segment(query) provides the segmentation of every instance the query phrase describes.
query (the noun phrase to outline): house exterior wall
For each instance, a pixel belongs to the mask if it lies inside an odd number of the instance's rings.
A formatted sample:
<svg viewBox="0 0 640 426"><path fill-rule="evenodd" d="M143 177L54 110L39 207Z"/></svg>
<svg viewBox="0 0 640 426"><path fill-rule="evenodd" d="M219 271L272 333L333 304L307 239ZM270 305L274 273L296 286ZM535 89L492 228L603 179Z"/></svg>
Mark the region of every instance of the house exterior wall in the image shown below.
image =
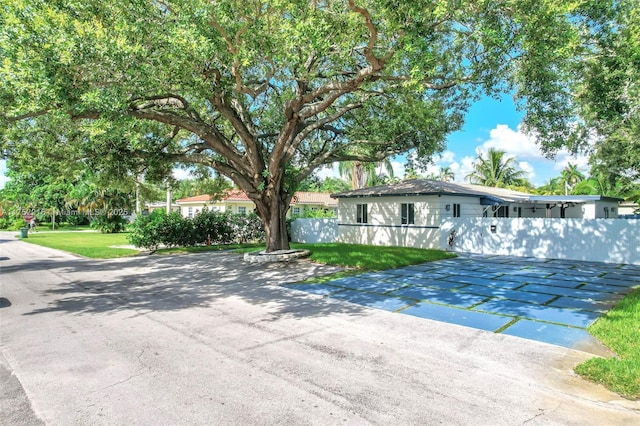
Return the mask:
<svg viewBox="0 0 640 426"><path fill-rule="evenodd" d="M222 202L219 201L210 203L201 202L197 202L181 204L180 208L180 212L183 217L189 217L189 209L191 208L192 218L206 207L210 211L216 211L220 212L229 211L233 213L239 213L239 208L243 206L246 210L246 214L252 213L256 206L251 202Z"/></svg>
<svg viewBox="0 0 640 426"><path fill-rule="evenodd" d="M222 212L229 211L235 214L241 213L241 209L245 208L245 214L249 214L255 211L255 204L250 201L217 201L213 202L195 202L181 203L179 209L180 212L183 217L189 217L189 208L191 208L192 218L206 207L210 211L215 211ZM288 217L292 215L293 208L300 208L300 214L307 210L325 209L325 207L315 204L292 204L287 214ZM327 208L335 211L335 208Z"/></svg>
<svg viewBox="0 0 640 426"><path fill-rule="evenodd" d="M394 246L406 246L424 248L438 248L440 236L440 221L444 218L453 217L455 204L460 206L459 212L462 217L473 217L482 214L483 209L477 197L455 196L433 196L375 197L340 199L340 206L338 210L338 241L360 244ZM403 203L414 204L414 224L402 224L401 207ZM357 223L357 204L367 204L368 218L367 223Z"/></svg>

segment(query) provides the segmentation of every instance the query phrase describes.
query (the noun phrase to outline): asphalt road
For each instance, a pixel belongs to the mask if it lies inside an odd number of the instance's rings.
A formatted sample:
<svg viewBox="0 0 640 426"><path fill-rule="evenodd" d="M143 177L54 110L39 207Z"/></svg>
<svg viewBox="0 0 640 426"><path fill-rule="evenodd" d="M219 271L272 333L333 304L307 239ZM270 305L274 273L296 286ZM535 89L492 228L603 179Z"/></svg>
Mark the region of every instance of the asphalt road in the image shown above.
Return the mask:
<svg viewBox="0 0 640 426"><path fill-rule="evenodd" d="M269 424L401 424L546 425L550 424L603 425L640 424L640 404L622 399L597 385L584 382L572 372L573 366L592 355L561 347L405 315L397 315L276 286L332 270L305 261L267 266L243 263L238 255L221 253L174 256L151 256L105 261L88 260L14 240L13 233L0 233L0 297L7 299L0 309L0 403L2 424L96 425Z"/></svg>

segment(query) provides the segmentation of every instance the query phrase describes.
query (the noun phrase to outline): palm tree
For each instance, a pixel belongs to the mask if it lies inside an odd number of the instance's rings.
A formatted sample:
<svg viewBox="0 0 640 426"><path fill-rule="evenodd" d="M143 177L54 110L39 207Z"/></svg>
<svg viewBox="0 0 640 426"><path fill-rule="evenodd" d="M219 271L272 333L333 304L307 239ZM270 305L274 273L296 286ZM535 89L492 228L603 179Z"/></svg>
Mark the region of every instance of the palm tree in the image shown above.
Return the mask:
<svg viewBox="0 0 640 426"><path fill-rule="evenodd" d="M390 178L394 179L394 174L391 162L388 158L386 158L379 162L372 162L350 161L340 162L338 166L339 173L342 177L346 177L350 178L352 187L354 189L359 189L364 187L377 185L380 181L380 176L383 170L386 170Z"/></svg>
<svg viewBox="0 0 640 426"><path fill-rule="evenodd" d="M564 190L562 188L563 184L561 182L561 177L556 177L551 179L546 183L535 190L535 194L536 193L543 195L562 195Z"/></svg>
<svg viewBox="0 0 640 426"><path fill-rule="evenodd" d="M568 163L561 173L560 177L564 187L565 196L570 192L572 192L576 184L584 180L585 176L578 170L577 165L572 164Z"/></svg>
<svg viewBox="0 0 640 426"><path fill-rule="evenodd" d="M455 180L455 174L451 168L447 166L448 167L441 167L439 173L439 179L444 182L450 182L454 180Z"/></svg>
<svg viewBox="0 0 640 426"><path fill-rule="evenodd" d="M467 176L470 183L494 187L504 187L510 185L520 185L524 180L526 173L520 169L515 158L511 157L506 157L506 152L490 148L485 159L480 151L477 160L473 163L474 171Z"/></svg>

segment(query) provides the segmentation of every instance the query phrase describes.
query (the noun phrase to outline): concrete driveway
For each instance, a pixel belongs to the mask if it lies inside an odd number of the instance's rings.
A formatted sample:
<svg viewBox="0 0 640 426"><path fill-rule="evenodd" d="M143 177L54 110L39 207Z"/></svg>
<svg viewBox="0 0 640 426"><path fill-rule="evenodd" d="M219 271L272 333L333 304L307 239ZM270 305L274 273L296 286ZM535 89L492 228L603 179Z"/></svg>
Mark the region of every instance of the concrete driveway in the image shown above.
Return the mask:
<svg viewBox="0 0 640 426"><path fill-rule="evenodd" d="M289 288L305 291L384 310L467 326L568 347L603 356L610 356L611 352L586 331L587 327L640 284L640 266L588 262L477 255L461 255L455 258L374 273L368 273L342 278L319 284L289 284Z"/></svg>
<svg viewBox="0 0 640 426"><path fill-rule="evenodd" d="M639 424L640 407L574 375L571 368L591 355L579 351L505 335L393 313L284 288L279 285L333 270L303 261L285 265L247 265L238 255L221 253L174 256L151 256L105 261L88 260L14 240L12 234L0 234L1 297L7 301L0 310L0 370L13 386L0 392L3 423L68 425L105 424L425 424Z"/></svg>

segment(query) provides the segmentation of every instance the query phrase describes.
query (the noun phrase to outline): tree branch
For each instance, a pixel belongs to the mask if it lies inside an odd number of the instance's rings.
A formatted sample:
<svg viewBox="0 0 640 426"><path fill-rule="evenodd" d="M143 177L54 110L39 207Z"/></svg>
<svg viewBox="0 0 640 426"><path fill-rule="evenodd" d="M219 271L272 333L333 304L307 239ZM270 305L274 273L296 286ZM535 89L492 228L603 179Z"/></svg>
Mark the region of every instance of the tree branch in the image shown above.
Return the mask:
<svg viewBox="0 0 640 426"><path fill-rule="evenodd" d="M355 5L355 0L349 0L349 6L352 11L361 15L364 17L366 25L369 31L369 39L364 52L365 57L371 66L374 72L376 72L383 68L384 64L384 60L378 58L374 55L373 51L377 38L377 31L368 10L364 8Z"/></svg>

